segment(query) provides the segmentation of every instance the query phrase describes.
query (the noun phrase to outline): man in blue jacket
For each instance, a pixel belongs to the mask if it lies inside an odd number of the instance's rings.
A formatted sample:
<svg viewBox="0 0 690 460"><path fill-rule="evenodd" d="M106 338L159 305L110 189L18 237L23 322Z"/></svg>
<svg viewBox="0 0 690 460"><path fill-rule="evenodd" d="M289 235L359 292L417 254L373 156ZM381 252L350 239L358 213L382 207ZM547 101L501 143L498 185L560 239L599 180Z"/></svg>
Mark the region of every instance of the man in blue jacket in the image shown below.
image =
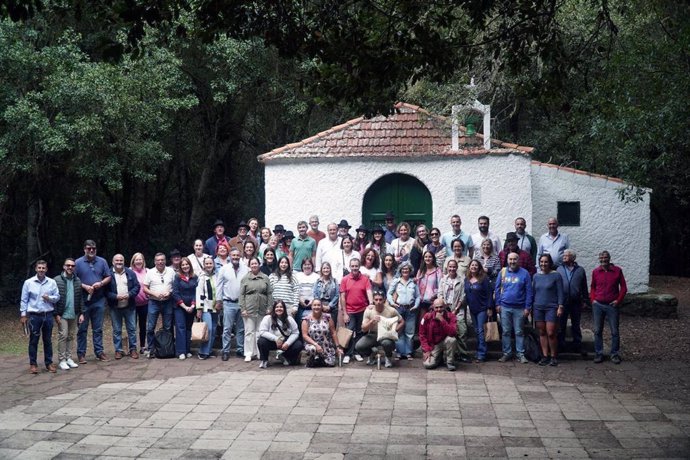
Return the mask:
<svg viewBox="0 0 690 460"><path fill-rule="evenodd" d="M515 346L518 360L523 364L529 362L525 356L523 329L524 318L529 315L533 300L533 289L529 272L519 266L519 254L512 252L507 257L508 266L502 269L496 283L495 296L496 311L501 315L503 355L498 362L506 362L512 359L511 333L515 331Z"/></svg>
<svg viewBox="0 0 690 460"><path fill-rule="evenodd" d="M129 356L134 359L138 359L136 340L137 335L136 324L136 314L135 299L140 289L140 285L135 273L125 266L124 255L116 254L112 260L112 280L106 294L108 299L110 314L113 330L113 341L115 352L115 359L120 360L124 354L122 344L122 321L125 320L129 345Z"/></svg>

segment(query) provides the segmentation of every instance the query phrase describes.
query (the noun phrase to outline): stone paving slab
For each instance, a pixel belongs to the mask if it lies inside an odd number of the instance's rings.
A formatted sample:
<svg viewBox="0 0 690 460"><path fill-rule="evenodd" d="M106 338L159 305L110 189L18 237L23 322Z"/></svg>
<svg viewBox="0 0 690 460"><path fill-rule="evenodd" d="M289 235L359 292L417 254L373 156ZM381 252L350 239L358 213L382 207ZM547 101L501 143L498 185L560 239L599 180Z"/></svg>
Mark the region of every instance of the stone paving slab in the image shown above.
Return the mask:
<svg viewBox="0 0 690 460"><path fill-rule="evenodd" d="M378 370L359 365L330 369L283 368L277 365L263 372L236 359L230 370L220 364L185 375L100 383L90 380L88 366L54 376L40 375L44 394L31 393L0 413L0 458L261 458L266 459L453 458L690 458L690 409L672 400L646 397L638 393L621 392L575 379L559 379L563 375L527 372L517 376L486 372L490 366L467 366L454 373L402 365L391 370ZM142 361L138 363L107 363L102 367L112 372L125 365L155 369L160 365L179 366L177 361ZM81 374L92 386L69 385L76 380L58 378Z"/></svg>

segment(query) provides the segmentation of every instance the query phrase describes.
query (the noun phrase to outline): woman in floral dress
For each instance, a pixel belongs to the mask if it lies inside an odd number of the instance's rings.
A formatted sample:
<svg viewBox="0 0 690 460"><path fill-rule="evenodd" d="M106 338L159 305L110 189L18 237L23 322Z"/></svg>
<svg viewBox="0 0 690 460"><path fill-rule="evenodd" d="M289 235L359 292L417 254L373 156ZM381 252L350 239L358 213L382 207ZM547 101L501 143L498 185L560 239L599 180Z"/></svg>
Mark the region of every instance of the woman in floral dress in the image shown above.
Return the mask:
<svg viewBox="0 0 690 460"><path fill-rule="evenodd" d="M307 367L314 367L320 364L331 367L335 366L337 354L343 354L339 346L336 333L335 326L329 314L323 312L322 304L320 299L314 298L311 304L311 313L303 319L301 329L307 355Z"/></svg>

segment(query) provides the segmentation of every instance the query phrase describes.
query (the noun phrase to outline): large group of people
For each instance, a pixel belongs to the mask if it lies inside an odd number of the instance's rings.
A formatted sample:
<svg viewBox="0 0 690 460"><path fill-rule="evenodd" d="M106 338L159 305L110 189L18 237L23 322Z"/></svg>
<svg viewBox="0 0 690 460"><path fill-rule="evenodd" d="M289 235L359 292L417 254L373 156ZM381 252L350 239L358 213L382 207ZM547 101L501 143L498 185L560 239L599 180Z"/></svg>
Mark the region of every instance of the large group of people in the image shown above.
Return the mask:
<svg viewBox="0 0 690 460"><path fill-rule="evenodd" d="M320 230L318 216L297 223L297 236L279 223L272 229L260 226L256 217L240 223L236 236L228 237L223 220L215 221L211 238L193 242L193 252L184 258L177 249L167 255L157 252L149 269L144 254L134 253L127 268L123 254L114 254L110 265L98 255L96 241L85 240L83 257L65 259L61 275L49 279L47 262L40 260L35 265L36 275L23 282L20 307L21 321L28 328L30 373L38 373L37 346L42 337L46 370L68 370L87 363L87 335L90 324L95 359L108 362L103 343L103 321L106 310L110 313L115 360L157 357L157 324L174 336L174 355L181 360L192 358L192 331L196 322L205 323L207 333L198 340L198 360L215 357L214 344L217 329L222 340L218 354L224 362L231 358L234 337L234 353L248 362L258 359L260 368L269 367L269 352L275 351L277 360L287 366L300 363L304 351L307 367L329 366L359 361L393 367L396 359L414 360L419 346L424 367L432 369L442 365L454 372L458 361L483 363L487 358L484 324L495 316L500 318L503 363L514 359L527 364L523 330L530 316L539 334L542 358L538 365L558 366L558 352L564 348L566 324L570 317L574 349L585 354L581 346L580 315L586 305L593 307L596 364L604 360L602 333L605 319L611 331L610 360L620 364L619 307L627 291L622 269L612 264L609 252L602 251L588 287L586 271L579 266L567 235L559 232L556 218L548 219L546 232L538 240L527 233L525 218L515 218L515 231L507 233L504 243L490 229L490 217L480 216L476 234L463 231L460 215L451 216L449 232L422 224L396 223L394 214L386 213L384 226L358 227L352 236L346 219ZM53 363L52 324L58 327L58 364ZM468 326L473 328L478 340L474 354L467 347ZM126 349L123 343L122 322L127 330ZM76 359L72 353L76 333Z"/></svg>

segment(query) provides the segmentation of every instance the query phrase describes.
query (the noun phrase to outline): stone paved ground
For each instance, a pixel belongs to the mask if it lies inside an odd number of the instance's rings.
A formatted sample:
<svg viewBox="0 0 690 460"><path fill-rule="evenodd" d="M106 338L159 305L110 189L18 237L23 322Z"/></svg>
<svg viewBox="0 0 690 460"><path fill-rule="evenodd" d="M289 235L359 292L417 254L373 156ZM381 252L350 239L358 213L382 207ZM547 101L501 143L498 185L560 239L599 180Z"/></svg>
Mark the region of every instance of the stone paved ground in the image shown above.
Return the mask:
<svg viewBox="0 0 690 460"><path fill-rule="evenodd" d="M495 363L461 366L457 372L421 370L419 361L403 362L394 370L376 370L357 363L342 369L316 369L272 367L264 372L235 358L226 364L219 360L127 360L105 363L92 362L73 371L28 376L24 358L4 358L0 377L3 382L0 422L0 458L79 458L104 457L181 458L463 458L564 458L571 457L648 458L661 457L690 458L690 408L659 388L654 391L623 391L632 380L638 390L646 370L640 363L606 364L597 366L585 361L564 362L557 368ZM681 371L688 365L679 363Z"/></svg>

